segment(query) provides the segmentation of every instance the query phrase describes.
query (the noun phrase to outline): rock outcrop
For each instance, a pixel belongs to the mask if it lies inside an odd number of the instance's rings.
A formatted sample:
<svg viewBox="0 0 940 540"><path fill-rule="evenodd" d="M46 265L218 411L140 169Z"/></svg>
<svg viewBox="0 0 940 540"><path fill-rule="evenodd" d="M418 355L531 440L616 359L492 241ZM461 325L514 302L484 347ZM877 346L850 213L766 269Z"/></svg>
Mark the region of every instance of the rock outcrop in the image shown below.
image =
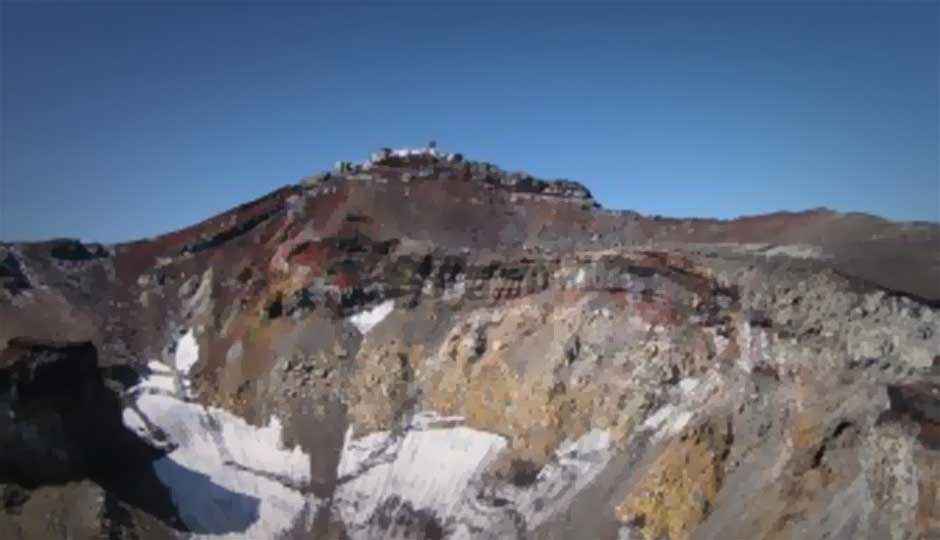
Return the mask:
<svg viewBox="0 0 940 540"><path fill-rule="evenodd" d="M90 343L52 344L17 339L10 342L0 358L0 393L3 397L4 410L0 411L3 424L0 437L4 451L0 458L0 476L24 485L35 485L51 482L61 482L88 476L91 471L106 469L113 459L120 456L107 454L112 437L123 431L120 419L120 405L113 392L106 388L99 375L95 349Z"/></svg>
<svg viewBox="0 0 940 540"><path fill-rule="evenodd" d="M59 343L14 339L0 355L0 487L6 519L0 521L0 530L4 538L29 538L44 530L42 536L63 534L90 538L110 534L132 534L137 524L126 516L128 506L144 509L172 528L177 522L168 492L154 477L150 465L160 453L124 427L119 392L123 369L100 371L95 348L91 343ZM33 514L40 511L52 512L60 522L42 522ZM50 508L50 499L59 501Z"/></svg>

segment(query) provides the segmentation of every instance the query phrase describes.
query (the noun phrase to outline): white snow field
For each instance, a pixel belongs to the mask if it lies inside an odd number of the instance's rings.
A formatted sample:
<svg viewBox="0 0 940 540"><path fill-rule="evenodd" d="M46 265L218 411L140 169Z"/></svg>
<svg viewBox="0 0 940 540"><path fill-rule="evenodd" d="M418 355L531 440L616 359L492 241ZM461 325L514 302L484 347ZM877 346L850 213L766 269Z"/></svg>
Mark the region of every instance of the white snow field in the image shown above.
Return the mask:
<svg viewBox="0 0 940 540"><path fill-rule="evenodd" d="M124 424L157 446L173 449L153 464L158 477L169 489L183 521L196 538L274 538L288 529L306 513L315 512L320 502L301 493L300 488L310 480L309 457L298 448L286 448L282 442L280 420L272 417L267 426L257 427L222 409L204 406L187 400L188 372L199 359L198 344L191 329L180 339L175 352L175 373L163 364L151 362L151 372L131 393L136 401L124 411Z"/></svg>

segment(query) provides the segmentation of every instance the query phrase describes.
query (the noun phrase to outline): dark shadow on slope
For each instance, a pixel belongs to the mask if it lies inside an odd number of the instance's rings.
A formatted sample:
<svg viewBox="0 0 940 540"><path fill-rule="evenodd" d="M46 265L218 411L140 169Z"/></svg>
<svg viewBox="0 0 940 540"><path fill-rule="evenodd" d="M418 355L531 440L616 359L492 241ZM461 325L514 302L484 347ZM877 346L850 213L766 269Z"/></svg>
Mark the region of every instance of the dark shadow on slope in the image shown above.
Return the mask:
<svg viewBox="0 0 940 540"><path fill-rule="evenodd" d="M186 524L189 531L200 534L222 534L244 532L260 518L260 498L231 491L211 481L208 476L184 467L167 458L158 460L154 465L160 477L171 482L177 493L176 501L179 505L178 511L181 518Z"/></svg>
<svg viewBox="0 0 940 540"><path fill-rule="evenodd" d="M257 519L260 502L257 498L235 493L215 484L206 476L186 469L164 458L164 451L154 448L123 425L123 405L119 397L108 385L104 376L117 374L114 368L98 369L96 348L90 343L52 343L17 338L10 341L8 347L0 353L0 483L14 484L28 489L89 479L97 483L119 501L150 514L176 530L218 534L244 531ZM187 527L170 493L157 476L155 465L174 479L183 482L189 492L202 494L220 508L232 510L226 520L217 520L209 526ZM112 384L120 386L131 381L125 374Z"/></svg>
<svg viewBox="0 0 940 540"><path fill-rule="evenodd" d="M904 384L888 385L886 389L890 406L879 418L879 423L898 421L908 422L919 427L918 438L925 447L931 450L940 450L940 396L940 385L922 381Z"/></svg>

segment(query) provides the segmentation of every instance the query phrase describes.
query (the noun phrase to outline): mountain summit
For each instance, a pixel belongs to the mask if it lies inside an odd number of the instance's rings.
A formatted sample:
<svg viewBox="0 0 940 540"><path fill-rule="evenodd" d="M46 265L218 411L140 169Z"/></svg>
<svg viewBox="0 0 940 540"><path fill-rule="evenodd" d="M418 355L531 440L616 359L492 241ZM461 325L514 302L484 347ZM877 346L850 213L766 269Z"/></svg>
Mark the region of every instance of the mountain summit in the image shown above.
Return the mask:
<svg viewBox="0 0 940 540"><path fill-rule="evenodd" d="M546 180L429 148L410 150L383 149L361 163L345 162L181 231L131 243L100 246L67 239L0 245L0 537L233 538L855 538L932 538L940 533L940 279L940 227L818 209L725 220L667 218L602 208L583 184L567 180Z"/></svg>

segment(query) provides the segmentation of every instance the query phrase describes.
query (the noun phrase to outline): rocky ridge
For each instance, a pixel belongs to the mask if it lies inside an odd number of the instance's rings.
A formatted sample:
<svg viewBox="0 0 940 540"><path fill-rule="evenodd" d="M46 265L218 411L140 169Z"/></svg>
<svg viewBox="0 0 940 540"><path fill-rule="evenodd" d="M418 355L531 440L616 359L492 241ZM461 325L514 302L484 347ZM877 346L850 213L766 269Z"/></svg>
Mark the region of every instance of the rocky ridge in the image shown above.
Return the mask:
<svg viewBox="0 0 940 540"><path fill-rule="evenodd" d="M939 535L940 340L935 275L940 268L940 228L821 210L718 221L669 219L600 209L587 189L575 182L542 180L430 149L379 152L363 163L339 166L182 231L135 243L101 246L62 241L1 246L0 337L15 352L23 337L93 342L104 370L132 369L136 378L113 390L121 399L123 429L133 440L174 511L169 513L112 495L116 515L103 530L131 536L433 538L929 538ZM83 473L44 489L67 501L78 484L121 490L103 479ZM34 511L0 514L10 538L32 537ZM33 490L8 472L0 479L15 502ZM197 478L212 478L209 499L191 496Z"/></svg>

